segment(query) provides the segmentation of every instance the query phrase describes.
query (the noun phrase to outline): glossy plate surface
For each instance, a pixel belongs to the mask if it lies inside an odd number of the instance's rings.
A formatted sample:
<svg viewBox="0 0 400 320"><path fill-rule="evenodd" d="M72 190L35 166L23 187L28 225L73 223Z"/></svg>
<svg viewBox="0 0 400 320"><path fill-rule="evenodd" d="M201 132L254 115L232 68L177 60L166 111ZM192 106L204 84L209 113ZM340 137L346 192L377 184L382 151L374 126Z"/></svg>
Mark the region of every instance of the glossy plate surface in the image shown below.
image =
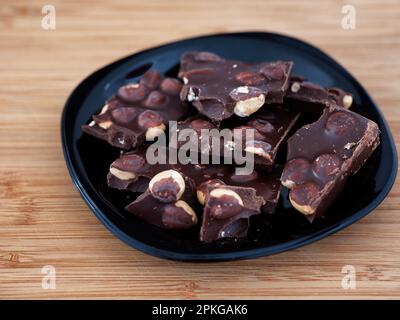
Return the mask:
<svg viewBox="0 0 400 320"><path fill-rule="evenodd" d="M71 94L65 106L62 117L62 140L65 159L72 178L79 191L91 209L103 224L120 239L133 247L153 255L176 260L197 261L209 261L251 258L277 253L307 244L327 236L353 223L369 213L383 200L390 190L395 180L397 169L397 156L390 130L382 114L364 89L347 71L331 58L316 48L299 40L280 35L268 33L236 33L214 35L184 40L143 51L117 61L97 71L84 80ZM118 157L120 151L81 132L81 125L88 122L92 114L97 113L105 102L121 85L139 78L147 69L151 68L171 76L177 75L180 54L189 50L200 50L214 52L226 58L251 61L286 60L293 60L295 64L294 73L303 75L311 81L326 86L337 86L353 93L355 100L352 110L357 112L378 123L381 131L381 144L364 166L357 174L349 179L344 191L327 213L327 218L310 225L305 218L290 207L287 200L287 193L283 192L280 203L274 215L266 217L256 217L247 239L235 241L225 240L209 244L204 244L198 241L198 230L174 231L162 230L136 218L124 210L125 205L135 198L132 194L109 189L106 183L106 176L111 162Z"/></svg>

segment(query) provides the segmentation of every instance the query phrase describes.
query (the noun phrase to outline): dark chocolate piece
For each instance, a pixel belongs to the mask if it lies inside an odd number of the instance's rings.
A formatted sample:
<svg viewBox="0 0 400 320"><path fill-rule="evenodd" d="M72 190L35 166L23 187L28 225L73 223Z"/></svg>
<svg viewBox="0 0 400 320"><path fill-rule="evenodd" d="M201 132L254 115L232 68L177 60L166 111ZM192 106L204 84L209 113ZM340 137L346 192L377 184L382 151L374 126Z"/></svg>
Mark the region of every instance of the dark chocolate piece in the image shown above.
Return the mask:
<svg viewBox="0 0 400 320"><path fill-rule="evenodd" d="M332 104L338 105L347 109L350 108L353 102L353 98L351 94L346 92L341 89L332 87L326 88L314 83L306 81L303 78L295 76L290 78L290 85L285 99L291 104L293 104L302 111L307 111L312 112L319 111L323 108Z"/></svg>
<svg viewBox="0 0 400 320"><path fill-rule="evenodd" d="M252 188L215 185L210 185L207 191L207 195L205 201L201 228L200 233L200 240L206 242L211 242L223 238L242 238L247 236L250 223L249 220L251 216L260 214L260 209L264 202L263 198L256 195L256 191Z"/></svg>
<svg viewBox="0 0 400 320"><path fill-rule="evenodd" d="M281 167L274 167L271 172L254 171L248 175L239 175L235 173L235 167L225 165L179 164L158 164L150 165L146 160L146 150L134 151L123 154L111 164L107 178L109 187L124 190L128 190L134 192L142 192L147 189L149 181L157 174L163 171L172 169L181 173L185 176L192 179L197 189L203 182L214 179L218 179L229 185L250 187L256 190L258 195L264 198L266 203L262 210L266 212L272 213L278 201L281 187L279 179L282 171Z"/></svg>
<svg viewBox="0 0 400 320"><path fill-rule="evenodd" d="M149 189L142 194L133 202L126 207L126 210L132 213L136 216L152 224L161 228L178 230L179 229L187 229L197 224L197 216L193 208L195 203L194 192L195 192L194 185L191 179L182 175L178 172L173 170L168 170L158 173L150 182Z"/></svg>
<svg viewBox="0 0 400 320"><path fill-rule="evenodd" d="M247 141L243 147L244 151L254 154L254 160L259 170L269 170L275 163L275 159L280 146L285 139L300 115L298 112L281 108L275 108L273 109L264 109L259 112L249 121L245 125L235 128L243 130L243 134L247 130L253 130L254 140ZM246 141L244 135L242 141Z"/></svg>
<svg viewBox="0 0 400 320"><path fill-rule="evenodd" d="M212 53L206 52L189 52L182 55L179 76L186 84L182 87L181 100L192 102L200 113L217 123L235 114L240 117L246 117L260 109L265 104L282 103L288 86L293 63L288 61L278 61L270 63L253 63L231 60L226 60Z"/></svg>
<svg viewBox="0 0 400 320"><path fill-rule="evenodd" d="M169 120L180 120L188 111L188 105L180 101L179 95L182 85L180 81L176 79L162 77L158 72L150 70L144 74L139 83L131 83L120 87L116 95L107 101L100 114L93 116L93 120L90 124L81 126L83 131L107 142L113 146L127 150L138 147L146 141L152 141L166 130L166 126Z"/></svg>
<svg viewBox="0 0 400 320"><path fill-rule="evenodd" d="M342 190L348 176L357 172L379 144L379 129L376 123L360 115L338 106L332 105L326 108L318 121L304 126L288 139L288 148L287 161L281 178L282 184L291 189L289 195L290 201L295 208L306 216L311 223L315 218L321 217Z"/></svg>

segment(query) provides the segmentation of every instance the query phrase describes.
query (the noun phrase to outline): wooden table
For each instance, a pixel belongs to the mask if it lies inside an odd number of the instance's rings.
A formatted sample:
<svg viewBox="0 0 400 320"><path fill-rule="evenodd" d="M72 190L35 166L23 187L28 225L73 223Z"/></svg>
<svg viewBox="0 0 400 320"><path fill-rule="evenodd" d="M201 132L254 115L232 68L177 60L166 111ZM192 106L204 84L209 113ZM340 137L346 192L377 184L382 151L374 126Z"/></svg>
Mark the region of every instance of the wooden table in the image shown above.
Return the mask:
<svg viewBox="0 0 400 320"><path fill-rule="evenodd" d="M274 31L298 37L317 45L337 59L357 77L377 102L390 124L397 143L400 138L400 8L398 0L368 1L351 1L357 11L356 30L344 30L341 26L343 1L255 1L250 4L245 1L77 1L20 1L2 0L0 6L0 242L0 298L165 298L182 299L205 298L385 298L400 297L400 186L398 180L387 198L373 213L347 229L314 244L274 256L245 261L210 264L172 262L155 258L128 247L110 234L88 209L72 183L65 166L60 144L60 115L67 96L80 81L94 70L118 58L154 45L201 34L231 31L256 30ZM56 7L56 30L42 30L42 5L48 2ZM343 265L353 265L356 270L357 289L342 289ZM41 269L46 265L54 266L56 271L56 289L43 289Z"/></svg>

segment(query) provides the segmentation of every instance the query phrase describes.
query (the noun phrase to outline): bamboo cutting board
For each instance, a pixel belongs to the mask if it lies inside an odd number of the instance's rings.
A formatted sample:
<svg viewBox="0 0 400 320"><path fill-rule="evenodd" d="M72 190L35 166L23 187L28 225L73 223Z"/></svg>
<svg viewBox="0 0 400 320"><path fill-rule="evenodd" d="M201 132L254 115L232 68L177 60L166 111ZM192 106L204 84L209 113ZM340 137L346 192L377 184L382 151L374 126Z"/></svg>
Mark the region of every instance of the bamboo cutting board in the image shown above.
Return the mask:
<svg viewBox="0 0 400 320"><path fill-rule="evenodd" d="M60 116L65 100L76 85L94 70L118 58L154 45L201 34L249 30L274 31L301 38L318 46L335 58L354 74L372 95L389 122L397 144L400 140L400 4L398 0L372 1L351 1L356 11L356 30L346 30L341 27L343 1L250 1L81 1L50 1L56 10L56 30L44 30L41 26L43 1L1 0L0 8L0 298L164 298L181 299L204 298L387 298L400 297L400 185L398 180L387 198L373 213L345 230L311 245L278 255L246 261L206 264L177 263L152 257L128 247L110 234L88 209L72 183L65 166L60 143ZM355 269L356 289L342 288L343 272ZM55 282L46 282L49 275L55 275Z"/></svg>

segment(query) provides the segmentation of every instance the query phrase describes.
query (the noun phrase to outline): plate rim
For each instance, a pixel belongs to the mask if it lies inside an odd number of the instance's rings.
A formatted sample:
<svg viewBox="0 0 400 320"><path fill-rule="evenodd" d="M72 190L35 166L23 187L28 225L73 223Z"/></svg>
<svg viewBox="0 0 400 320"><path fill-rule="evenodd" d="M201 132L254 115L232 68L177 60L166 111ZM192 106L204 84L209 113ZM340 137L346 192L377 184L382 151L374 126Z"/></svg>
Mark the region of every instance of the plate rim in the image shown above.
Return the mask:
<svg viewBox="0 0 400 320"><path fill-rule="evenodd" d="M280 253L313 243L341 230L358 221L370 213L384 200L394 184L397 175L398 161L396 148L390 128L381 110L365 89L354 76L329 55L317 47L298 38L283 34L271 32L253 31L242 31L244 32L216 33L180 39L147 48L125 56L99 68L88 75L75 87L69 95L64 105L61 117L61 138L63 154L69 174L75 186L90 209L105 227L116 237L131 247L156 257L179 261L196 262L227 261L255 258ZM71 151L68 146L68 136L66 131L67 123L67 114L71 106L71 101L81 87L93 77L106 69L138 55L143 54L152 50L187 41L222 36L243 37L262 36L277 39L286 43L294 42L301 46L301 50L314 51L324 60L330 63L348 78L371 102L383 124L387 135L390 149L392 154L391 158L393 163L389 176L383 188L369 204L354 214L326 228L297 239L274 245L252 249L246 249L241 251L210 253L181 253L149 245L133 238L117 227L97 205L82 185L71 156Z"/></svg>

